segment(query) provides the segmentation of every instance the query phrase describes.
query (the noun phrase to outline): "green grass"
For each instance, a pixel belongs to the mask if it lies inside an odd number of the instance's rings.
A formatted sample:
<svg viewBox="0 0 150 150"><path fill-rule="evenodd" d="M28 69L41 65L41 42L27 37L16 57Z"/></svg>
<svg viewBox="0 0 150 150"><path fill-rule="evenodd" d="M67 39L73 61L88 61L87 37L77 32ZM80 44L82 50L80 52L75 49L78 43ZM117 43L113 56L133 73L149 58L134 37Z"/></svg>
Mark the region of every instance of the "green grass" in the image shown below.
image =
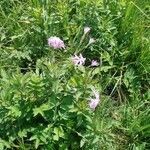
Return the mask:
<svg viewBox="0 0 150 150"><path fill-rule="evenodd" d="M83 146L82 149L105 150L146 150L150 149L150 78L150 11L149 0L113 0L109 1L105 0L24 0L0 0L0 67L1 71L0 78L0 115L0 138L0 149L4 148L13 149L35 149L39 141L36 144L28 139L32 135L28 135L23 138L18 137L18 130L24 129L23 124L20 124L16 118L18 112L12 112L13 115L5 113L9 110L6 106L12 107L14 105L22 109L28 110L28 106L34 107L33 103L38 106L43 105L49 95L48 89L54 88L60 99L60 92L64 88L70 92L77 86L80 92L75 95L84 99L88 93L86 93L92 85L97 87L101 94L101 103L92 115L92 124L93 130L91 140L88 148ZM87 58L85 68L80 68L81 73L72 69L68 58L78 50ZM54 51L48 47L47 40L51 36L57 36L64 40L67 52ZM91 28L90 35L86 37L84 42L79 48L79 44L85 25ZM26 131L39 136L43 131L46 137L47 127L37 124L39 131ZM96 59L102 64L98 67L93 69L88 67L92 59ZM19 100L19 91L23 91L24 104L27 108L23 107ZM88 43L89 37L95 38L96 42L88 47L84 46ZM53 147L47 147L46 142L38 149L54 149ZM61 146L63 142L61 140L59 148L55 145L55 149L67 149L66 147ZM78 144L76 143L68 148L78 149ZM21 120L30 119L30 113ZM12 120L6 119L10 115ZM57 81L55 86L52 81ZM62 87L58 88L61 81ZM37 99L41 103L35 103ZM70 139L68 137L67 141L69 144ZM72 122L67 123L68 127ZM7 128L7 123L11 126ZM14 131L9 130L14 127ZM40 99L44 99L43 103ZM19 127L16 130L15 126ZM88 139L91 136L87 135Z"/></svg>

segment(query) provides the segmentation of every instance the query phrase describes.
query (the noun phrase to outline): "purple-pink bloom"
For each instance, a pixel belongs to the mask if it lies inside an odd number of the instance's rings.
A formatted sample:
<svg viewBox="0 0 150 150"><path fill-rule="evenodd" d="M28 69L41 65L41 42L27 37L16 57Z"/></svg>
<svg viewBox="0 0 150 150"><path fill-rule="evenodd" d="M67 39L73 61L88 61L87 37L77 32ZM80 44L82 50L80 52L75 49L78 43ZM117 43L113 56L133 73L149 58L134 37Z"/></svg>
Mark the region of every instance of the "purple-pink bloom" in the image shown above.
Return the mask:
<svg viewBox="0 0 150 150"><path fill-rule="evenodd" d="M92 110L96 110L95 109L99 103L99 100L97 99L91 99L90 103L89 104L89 105Z"/></svg>
<svg viewBox="0 0 150 150"><path fill-rule="evenodd" d="M50 37L48 40L48 45L54 48L55 49L61 49L61 48L65 49L65 46L63 41L58 37L54 36L55 37Z"/></svg>
<svg viewBox="0 0 150 150"><path fill-rule="evenodd" d="M92 60L91 65L91 66L95 67L100 65L99 64L96 60Z"/></svg>
<svg viewBox="0 0 150 150"><path fill-rule="evenodd" d="M84 34L88 34L86 33L90 32L91 28L90 30L90 27L84 27Z"/></svg>
<svg viewBox="0 0 150 150"><path fill-rule="evenodd" d="M81 66L79 65L84 65L85 63L86 58L83 58L82 54L81 53L78 57L76 54L72 57L71 58L73 63L76 65Z"/></svg>
<svg viewBox="0 0 150 150"><path fill-rule="evenodd" d="M96 110L95 109L99 103L100 102L100 98L99 94L96 90L92 90L93 92L93 96L94 94L95 98L90 98L90 100L89 105L92 110Z"/></svg>

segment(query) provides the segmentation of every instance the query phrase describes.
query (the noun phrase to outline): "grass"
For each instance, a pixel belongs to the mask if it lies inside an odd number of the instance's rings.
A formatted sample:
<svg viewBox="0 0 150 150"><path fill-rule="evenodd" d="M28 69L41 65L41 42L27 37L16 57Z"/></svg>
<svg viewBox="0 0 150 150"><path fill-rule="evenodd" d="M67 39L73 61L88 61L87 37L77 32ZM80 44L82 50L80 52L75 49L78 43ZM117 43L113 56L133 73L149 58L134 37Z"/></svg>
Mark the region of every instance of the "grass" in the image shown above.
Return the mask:
<svg viewBox="0 0 150 150"><path fill-rule="evenodd" d="M85 66L89 66L90 60L97 59L102 65L91 72L93 79L92 84L96 84L101 93L101 101L93 116L92 125L94 129L95 139L91 145L95 144L94 150L102 149L107 150L146 150L150 149L150 114L149 110L150 104L150 92L149 88L150 84L150 41L149 37L150 33L149 25L150 21L150 11L149 0L113 0L109 1L105 0L56 0L52 1L48 0L41 1L35 0L22 1L16 0L2 0L0 3L0 32L1 36L0 43L0 69L1 67L0 86L4 82L3 75L3 70L5 70L9 76L13 76L19 72L24 76L29 73L34 79L34 73L42 70L37 70L37 63L46 61L54 55L58 64L67 63L69 57L76 51L80 51L87 59ZM64 40L67 47L67 52L63 54L56 52L51 53L47 44L47 39L51 36L57 36ZM85 47L89 39L85 38L85 43L79 47L80 38L85 26L91 27L90 36L96 39L95 43L88 47ZM88 80L85 75L83 80L78 79L71 71L65 77L65 82L71 76L83 84L84 80ZM18 149L33 149L26 147L26 143L17 144ZM15 85L10 77L6 77L7 81ZM4 99L11 100L11 95ZM42 90L42 85L39 85L39 91ZM71 66L64 68L67 70ZM0 87L1 92L4 87ZM0 103L1 107L4 103ZM4 139L8 139L7 135ZM51 74L54 74L52 69ZM0 96L3 97L3 92ZM20 80L21 83L25 82ZM1 97L0 101L3 102Z"/></svg>

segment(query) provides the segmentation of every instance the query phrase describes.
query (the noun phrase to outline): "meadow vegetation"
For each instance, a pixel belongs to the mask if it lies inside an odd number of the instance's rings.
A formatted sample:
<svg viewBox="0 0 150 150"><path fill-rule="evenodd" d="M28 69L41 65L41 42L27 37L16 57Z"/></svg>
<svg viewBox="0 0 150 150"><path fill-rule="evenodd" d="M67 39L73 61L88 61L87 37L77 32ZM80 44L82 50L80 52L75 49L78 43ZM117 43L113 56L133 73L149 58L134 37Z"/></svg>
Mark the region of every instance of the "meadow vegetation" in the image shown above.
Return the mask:
<svg viewBox="0 0 150 150"><path fill-rule="evenodd" d="M46 0L1 0L0 3L0 103L0 150L33 150L37 149L42 150L146 150L150 149L150 45L150 9L149 0ZM50 40L51 37L59 37L63 42L60 48L54 46L55 42ZM86 33L85 29L89 29ZM93 104L91 100L95 100Z"/></svg>

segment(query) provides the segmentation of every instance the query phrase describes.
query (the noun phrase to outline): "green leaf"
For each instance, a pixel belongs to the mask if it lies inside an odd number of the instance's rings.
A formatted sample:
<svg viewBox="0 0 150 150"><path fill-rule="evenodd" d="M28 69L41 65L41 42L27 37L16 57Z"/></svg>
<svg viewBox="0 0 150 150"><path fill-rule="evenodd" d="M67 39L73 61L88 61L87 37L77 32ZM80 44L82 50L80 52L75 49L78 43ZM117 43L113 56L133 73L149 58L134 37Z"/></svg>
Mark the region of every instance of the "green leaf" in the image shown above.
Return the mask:
<svg viewBox="0 0 150 150"><path fill-rule="evenodd" d="M0 149L3 150L4 150L4 144L0 142Z"/></svg>
<svg viewBox="0 0 150 150"><path fill-rule="evenodd" d="M100 73L100 68L98 67L96 68L92 71L91 70L92 76L93 76Z"/></svg>
<svg viewBox="0 0 150 150"><path fill-rule="evenodd" d="M53 138L53 140L58 141L59 140L59 136L58 135L54 135Z"/></svg>
<svg viewBox="0 0 150 150"><path fill-rule="evenodd" d="M116 66L102 66L100 70L106 72L108 72L108 70L114 68Z"/></svg>
<svg viewBox="0 0 150 150"><path fill-rule="evenodd" d="M48 106L50 105L48 104L44 104L40 106L41 107L35 108L33 109L33 113L35 117L36 115L41 114L44 118L44 111L50 110L52 108Z"/></svg>
<svg viewBox="0 0 150 150"><path fill-rule="evenodd" d="M93 141L92 143L95 144L99 141L99 136L96 136Z"/></svg>
<svg viewBox="0 0 150 150"><path fill-rule="evenodd" d="M83 147L85 143L85 139L83 138L80 142L80 148L82 148Z"/></svg>
<svg viewBox="0 0 150 150"><path fill-rule="evenodd" d="M18 132L18 135L20 138L27 137L27 132L24 128L24 130Z"/></svg>
<svg viewBox="0 0 150 150"><path fill-rule="evenodd" d="M3 150L4 148L5 147L10 149L11 147L9 143L9 142L6 141L1 139L0 137L0 150Z"/></svg>
<svg viewBox="0 0 150 150"><path fill-rule="evenodd" d="M40 141L37 137L35 143L35 148L37 149L38 148L40 144Z"/></svg>
<svg viewBox="0 0 150 150"><path fill-rule="evenodd" d="M61 136L63 139L64 135L64 132L61 126L59 127L55 127L54 130L55 135L53 137L54 140L58 141Z"/></svg>
<svg viewBox="0 0 150 150"><path fill-rule="evenodd" d="M12 106L8 108L10 110L8 114L9 115L15 117L20 117L21 116L21 112L17 106Z"/></svg>
<svg viewBox="0 0 150 150"><path fill-rule="evenodd" d="M78 69L83 73L85 73L85 67L83 66L78 66Z"/></svg>

